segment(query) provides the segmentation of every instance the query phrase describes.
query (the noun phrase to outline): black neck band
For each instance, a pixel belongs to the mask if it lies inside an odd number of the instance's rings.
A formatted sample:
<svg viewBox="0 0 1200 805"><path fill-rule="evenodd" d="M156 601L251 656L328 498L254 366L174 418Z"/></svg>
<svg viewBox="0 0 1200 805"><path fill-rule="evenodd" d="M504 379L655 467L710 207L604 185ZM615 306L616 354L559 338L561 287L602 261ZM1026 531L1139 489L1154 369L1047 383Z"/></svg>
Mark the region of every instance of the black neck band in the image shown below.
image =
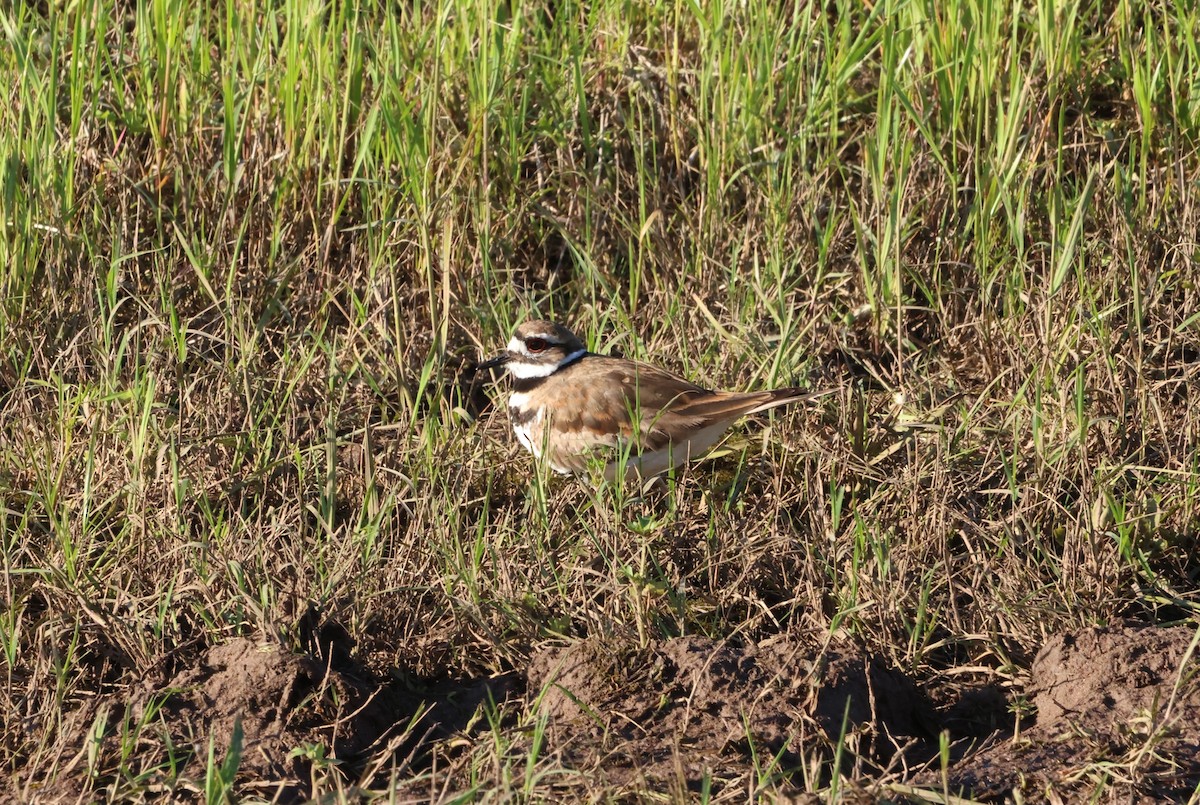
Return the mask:
<svg viewBox="0 0 1200 805"><path fill-rule="evenodd" d="M512 391L516 393L526 393L531 391L537 387L546 380L546 376L537 376L539 377L520 378L514 377L512 383Z"/></svg>

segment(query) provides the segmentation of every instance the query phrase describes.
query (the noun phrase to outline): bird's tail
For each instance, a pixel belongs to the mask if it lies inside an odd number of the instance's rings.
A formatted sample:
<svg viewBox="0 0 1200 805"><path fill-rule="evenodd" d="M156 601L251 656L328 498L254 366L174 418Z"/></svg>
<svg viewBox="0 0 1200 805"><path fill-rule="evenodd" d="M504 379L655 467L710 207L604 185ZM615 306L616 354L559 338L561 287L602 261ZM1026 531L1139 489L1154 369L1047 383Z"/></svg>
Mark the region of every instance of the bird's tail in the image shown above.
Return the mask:
<svg viewBox="0 0 1200 805"><path fill-rule="evenodd" d="M811 400L826 396L833 393L835 389L827 389L814 392L794 387L771 390L759 393L764 399L759 403L750 408L746 413L750 414L762 412L778 407Z"/></svg>

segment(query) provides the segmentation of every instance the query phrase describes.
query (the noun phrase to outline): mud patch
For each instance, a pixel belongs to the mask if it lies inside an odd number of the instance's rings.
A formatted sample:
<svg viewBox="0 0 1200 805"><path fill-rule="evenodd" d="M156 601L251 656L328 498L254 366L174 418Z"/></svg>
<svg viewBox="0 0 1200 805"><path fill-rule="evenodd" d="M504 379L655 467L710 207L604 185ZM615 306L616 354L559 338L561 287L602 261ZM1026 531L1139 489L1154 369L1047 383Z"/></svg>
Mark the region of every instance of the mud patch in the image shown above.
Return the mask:
<svg viewBox="0 0 1200 805"><path fill-rule="evenodd" d="M1121 626L1089 629L1053 636L1043 647L1032 664L1028 699L1036 710L1036 725L1018 736L993 743L949 771L951 786L983 799L1005 798L1017 790L1029 798L1069 801L1103 783L1112 795L1127 801L1185 800L1200 791L1200 669L1192 642L1197 632L1187 627L1166 628Z"/></svg>
<svg viewBox="0 0 1200 805"><path fill-rule="evenodd" d="M682 783L692 788L737 779L752 771L778 775L807 764L815 753L819 763L830 758L841 737L847 750L846 771L853 765L865 774L893 761L928 755L937 722L930 702L906 676L848 646L823 649L780 637L757 645L715 641L700 637L682 637L637 648L595 639L544 650L534 656L527 677L532 706L546 719L551 745L577 767L588 768L612 784L656 788Z"/></svg>
<svg viewBox="0 0 1200 805"><path fill-rule="evenodd" d="M1116 627L1077 631L1052 637L1037 655L1020 698L993 684L961 685L952 674L933 674L921 684L855 644L782 636L756 643L690 636L638 644L610 635L537 649L521 675L424 683L375 677L352 659L351 644L329 631L310 645L315 655L298 655L240 638L196 655L192 666L159 681L137 681L129 668L123 692L96 697L65 716L56 742L71 759L48 780L35 762L17 769L6 790L13 801L120 800L148 791L178 801L201 798L210 750L217 766L230 756L232 735L241 732L235 784L237 794L281 802L303 801L316 792L357 785L373 790L437 779L449 792L480 769L470 748L500 743L514 749L517 766L525 769L528 753L555 771L562 794L685 799L698 792L739 796L768 787L784 797L828 790L837 775L839 791L858 790L867 800L952 793L984 800L1071 801L1097 793L1119 801L1186 800L1200 790L1200 675L1191 628ZM1016 734L1014 712L1029 714ZM941 769L941 748L949 745L947 768Z"/></svg>
<svg viewBox="0 0 1200 805"><path fill-rule="evenodd" d="M817 646L783 636L756 645L691 637L652 642L644 648L595 638L537 652L527 674L529 707L545 720L548 745L565 764L620 790L674 792L741 787L768 776L784 791L828 786L833 774L882 796L958 793L986 800L1069 801L1099 789L1120 800L1188 799L1200 786L1200 672L1190 644L1196 632L1188 628L1116 627L1055 635L1037 654L1024 696L1013 700L994 684L960 687L937 676L925 683L939 705L908 676L848 642ZM944 778L940 768L943 737L949 754ZM1021 712L1024 730L1015 729Z"/></svg>
<svg viewBox="0 0 1200 805"><path fill-rule="evenodd" d="M172 691L162 707L173 736L190 744L197 757L204 757L210 735L227 739L239 723L244 737L239 770L247 780L262 780L272 791L257 791L265 796L289 799L306 795L311 763L305 755L306 747L323 746L329 758L354 758L392 734L407 702L384 688L348 674L325 668L312 657L291 655L244 639L212 647L199 667L182 672L166 684L165 691ZM155 690L145 690L139 710L157 694Z"/></svg>
<svg viewBox="0 0 1200 805"><path fill-rule="evenodd" d="M203 781L210 751L219 765L231 757L238 793L277 802L307 801L316 777L333 774L353 780L373 779L372 769L383 775L419 770L430 744L458 733L485 700L503 701L513 686L514 679L448 680L417 691L371 677L368 671L347 662L337 669L309 655L297 655L244 638L209 648L196 665L163 682L146 681L122 695L107 696L67 716L66 725L82 746L99 737L91 759L74 763L54 780L40 780L34 768L15 782L17 789L42 801L74 799L89 791L101 793L101 799L121 799L121 791L147 789L187 800L197 793L195 780ZM147 767L130 768L125 757L131 743L151 762Z"/></svg>

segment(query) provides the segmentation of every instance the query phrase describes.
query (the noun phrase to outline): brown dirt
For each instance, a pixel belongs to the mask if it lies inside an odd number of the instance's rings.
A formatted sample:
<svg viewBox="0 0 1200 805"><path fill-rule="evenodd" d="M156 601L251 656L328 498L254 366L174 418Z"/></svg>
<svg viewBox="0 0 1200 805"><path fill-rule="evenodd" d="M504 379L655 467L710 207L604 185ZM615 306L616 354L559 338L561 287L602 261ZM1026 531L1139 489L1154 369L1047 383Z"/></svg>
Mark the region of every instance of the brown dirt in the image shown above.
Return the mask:
<svg viewBox="0 0 1200 805"><path fill-rule="evenodd" d="M1015 735L1009 700L991 686L936 690L943 705L937 706L904 674L843 644L816 649L784 638L749 647L697 638L674 639L637 651L588 641L539 653L529 671L530 691L548 720L550 739L576 764L617 783L628 781L655 788L740 777L754 761L775 757L783 768L824 763L825 776L845 718L843 770L853 779L887 779L935 791L943 788L936 737L944 729L953 743L946 779L950 791L986 800L1069 800L1094 788L1096 775L1108 773L1110 795L1118 799L1188 798L1200 784L1200 691L1196 658L1187 653L1194 631L1131 626L1084 630L1052 637L1035 657L1025 698L1032 703L1037 719Z"/></svg>
<svg viewBox="0 0 1200 805"><path fill-rule="evenodd" d="M211 739L218 761L226 757L236 724L243 734L238 772L239 791L282 803L307 800L314 774L322 772L320 758L303 750L323 747L323 756L353 768L383 758L388 771L403 771L429 742L447 738L462 729L488 695L501 701L512 686L510 678L442 682L417 691L372 679L368 671L349 663L337 669L308 655L297 655L246 638L212 647L197 664L164 682L147 680L124 695L112 695L71 715L67 722L78 734L79 747L86 747L90 728L104 708L119 715L127 706L134 722L142 721L148 711L162 723L178 753L205 762ZM80 793L91 787L109 800L121 799L120 779L90 779L81 757L55 780L40 780L31 768L23 786L18 775L16 799L50 802L92 799ZM117 735L108 734L98 752L104 766L121 751ZM147 788L185 800L200 792L167 789L152 782Z"/></svg>
<svg viewBox="0 0 1200 805"><path fill-rule="evenodd" d="M993 742L950 771L951 786L970 790L978 798L1001 799L1016 788L1028 795L1067 801L1094 788L1096 779L1109 775L1111 798L1127 801L1186 800L1200 792L1200 664L1191 644L1197 632L1185 627L1121 626L1087 629L1051 637L1032 664L1028 697L1036 711L1036 724L1017 737Z"/></svg>
<svg viewBox="0 0 1200 805"><path fill-rule="evenodd" d="M824 746L840 734L844 714L847 719L847 743L871 759L885 761L898 752L897 741L924 743L937 723L930 702L906 676L848 647L821 649L783 638L752 645L685 637L656 642L643 649L607 645L605 641L589 640L542 651L533 658L528 674L530 698L547 720L552 745L566 753L576 767L587 767L611 781L661 787L676 781L695 786L704 777L741 776L756 758L765 768L774 758L782 768L796 768L807 746Z"/></svg>
<svg viewBox="0 0 1200 805"><path fill-rule="evenodd" d="M409 684L377 679L338 651L325 651L340 667L242 638L212 648L194 666L168 679L144 682L72 714L65 724L77 730L81 757L56 780L36 780L36 769L18 775L14 794L42 801L75 800L86 789L119 799L120 779L89 779L83 759L90 727L104 706L118 713L127 705L135 722L160 703L160 723L180 752L204 761L213 735L219 759L237 722L245 733L239 780L260 781L240 790L284 802L306 798L315 774L345 773L348 781L396 771L400 779L428 767L432 757L453 758L452 746L485 728L471 718L487 698L522 715L499 724L513 736L528 735L530 724L545 724L546 752L567 768L631 791L651 789L678 795L792 773L798 793L807 774L828 785L840 741L839 770L849 777L941 790L937 735L945 729L956 746L945 778L950 790L987 800L1071 800L1073 792L1093 791L1097 774L1110 775L1109 796L1122 801L1185 799L1200 786L1200 690L1190 628L1117 627L1082 630L1050 638L1034 660L1025 697L1037 714L1022 730L978 728L980 724L1012 723L1009 700L990 688L923 689L909 676L841 640L822 645L784 635L755 644L687 636L638 645L596 638L545 647L533 654L523 681L515 677L445 681L416 690ZM317 746L341 765L324 766L296 748ZM121 751L112 734L98 752L103 759ZM176 799L198 796L198 791L167 790ZM875 790L895 796L902 786Z"/></svg>

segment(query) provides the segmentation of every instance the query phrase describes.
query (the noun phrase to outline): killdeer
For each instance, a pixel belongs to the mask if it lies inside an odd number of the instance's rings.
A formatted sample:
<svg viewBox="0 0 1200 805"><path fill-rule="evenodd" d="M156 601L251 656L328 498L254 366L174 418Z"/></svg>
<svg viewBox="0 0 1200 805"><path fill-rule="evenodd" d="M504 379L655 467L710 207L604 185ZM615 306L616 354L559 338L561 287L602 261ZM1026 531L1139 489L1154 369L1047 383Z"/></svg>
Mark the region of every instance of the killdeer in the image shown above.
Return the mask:
<svg viewBox="0 0 1200 805"><path fill-rule="evenodd" d="M478 370L504 366L512 377L512 391L507 402L516 438L536 458L545 458L551 468L562 475L586 471L590 453L607 447L612 454L628 448L627 468L646 479L701 455L713 446L734 422L743 416L819 396L827 392L808 393L796 387L745 393L708 390L651 364L590 353L583 342L566 327L546 320L531 320L518 327L504 352L478 366ZM603 473L611 481L619 474L619 456L609 459Z"/></svg>

